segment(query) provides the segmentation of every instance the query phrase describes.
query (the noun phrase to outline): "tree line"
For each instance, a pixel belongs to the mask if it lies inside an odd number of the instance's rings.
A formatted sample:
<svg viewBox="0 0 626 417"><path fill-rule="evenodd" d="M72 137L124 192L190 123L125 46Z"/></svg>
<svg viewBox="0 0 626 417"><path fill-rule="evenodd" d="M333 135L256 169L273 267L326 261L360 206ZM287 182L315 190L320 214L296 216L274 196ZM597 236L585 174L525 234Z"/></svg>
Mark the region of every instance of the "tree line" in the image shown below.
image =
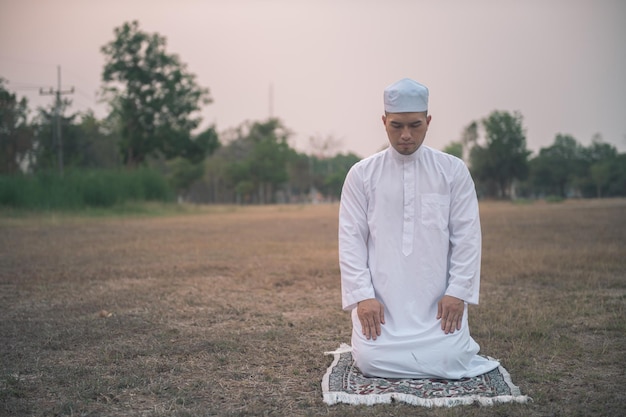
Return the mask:
<svg viewBox="0 0 626 417"><path fill-rule="evenodd" d="M195 77L177 55L168 52L166 39L160 35L145 33L135 20L114 29L114 39L101 48L105 61L102 76L101 98L108 104L108 116L98 119L91 110L69 114L71 100L58 98L50 107L36 109L33 116L27 101L9 90L6 80L0 78L0 177L63 176L64 171L133 171L148 167L164 177L178 199L206 203L260 204L282 202L300 202L338 199L346 173L360 158L352 153L334 153L337 143L333 138L311 138L312 154L299 153L289 145L290 131L279 118L245 122L220 134L214 125L198 131L201 121L199 110L212 102L209 89L199 85ZM570 135L558 134L552 145L542 149L533 157L527 149L522 115L516 112L495 111L481 120L471 122L463 131L460 139L448 145L444 150L465 160L470 167L480 196L502 198L527 197L598 197L626 195L626 156L596 136L589 147L584 147Z"/></svg>
<svg viewBox="0 0 626 417"><path fill-rule="evenodd" d="M557 134L552 144L542 148L533 157L527 147L523 116L518 112L494 111L482 120L472 122L463 130L460 140L450 143L444 150L466 160L474 177L479 195L494 198L546 198L559 199L577 197L605 197L626 196L626 154L618 152L615 146L603 141L599 133L593 136L590 146L583 146L570 134Z"/></svg>
<svg viewBox="0 0 626 417"><path fill-rule="evenodd" d="M108 104L109 114L100 120L90 111L67 114L72 104L69 99L59 100L47 108L38 108L32 117L27 100L8 90L7 80L0 79L0 176L22 176L61 175L68 170L134 170L146 166L163 174L179 199L211 203L254 203L299 202L338 198L343 180L348 170L359 158L352 153L331 155L326 151L333 138L321 140L310 139L315 149L312 155L300 153L288 144L292 132L277 118L260 121L244 121L241 125L218 134L214 125L196 133L201 123L200 108L212 102L209 90L199 85L180 58L166 50L166 39L158 34L150 34L141 30L138 22L133 21L114 29L114 39L100 49L106 59L102 74L102 99Z"/></svg>

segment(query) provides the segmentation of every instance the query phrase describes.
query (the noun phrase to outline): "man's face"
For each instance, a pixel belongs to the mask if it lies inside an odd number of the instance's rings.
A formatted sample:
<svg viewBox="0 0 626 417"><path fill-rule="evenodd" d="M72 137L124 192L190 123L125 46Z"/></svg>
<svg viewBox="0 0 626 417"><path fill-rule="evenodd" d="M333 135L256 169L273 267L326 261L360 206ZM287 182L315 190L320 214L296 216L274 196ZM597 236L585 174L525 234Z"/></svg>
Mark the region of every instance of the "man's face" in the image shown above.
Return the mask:
<svg viewBox="0 0 626 417"><path fill-rule="evenodd" d="M405 155L409 155L413 153L422 145L431 119L430 115L426 116L426 112L416 112L412 113L388 113L382 117L383 122L391 145L398 153Z"/></svg>

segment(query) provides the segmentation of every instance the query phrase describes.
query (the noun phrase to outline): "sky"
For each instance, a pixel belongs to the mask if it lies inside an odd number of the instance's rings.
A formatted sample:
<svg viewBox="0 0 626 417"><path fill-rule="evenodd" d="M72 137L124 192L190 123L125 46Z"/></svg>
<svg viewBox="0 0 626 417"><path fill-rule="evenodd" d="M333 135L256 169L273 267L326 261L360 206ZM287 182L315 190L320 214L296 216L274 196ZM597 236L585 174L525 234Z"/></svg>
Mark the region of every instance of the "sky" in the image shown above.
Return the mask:
<svg viewBox="0 0 626 417"><path fill-rule="evenodd" d="M338 152L352 152L364 158L380 150L388 143L381 120L383 88L406 76L429 86L432 120L425 143L439 150L459 139L465 126L488 116L494 110L522 113L528 148L534 152L553 143L557 133L569 134L587 147L596 133L623 153L626 147L626 0L450 0L434 1L406 0L104 0L0 0L0 76L8 80L8 89L29 100L31 108L51 105L53 97L39 94L39 88L57 88L57 67L61 68L62 90L74 89L71 111L93 109L99 118L107 115L107 105L98 100L104 57L99 49L114 38L114 28L136 19L142 31L165 36L168 52L177 54L214 100L202 109L203 127L214 125L220 133L249 121L265 121L269 116L278 117L291 132L290 145L303 153L313 151L310 138L332 138Z"/></svg>

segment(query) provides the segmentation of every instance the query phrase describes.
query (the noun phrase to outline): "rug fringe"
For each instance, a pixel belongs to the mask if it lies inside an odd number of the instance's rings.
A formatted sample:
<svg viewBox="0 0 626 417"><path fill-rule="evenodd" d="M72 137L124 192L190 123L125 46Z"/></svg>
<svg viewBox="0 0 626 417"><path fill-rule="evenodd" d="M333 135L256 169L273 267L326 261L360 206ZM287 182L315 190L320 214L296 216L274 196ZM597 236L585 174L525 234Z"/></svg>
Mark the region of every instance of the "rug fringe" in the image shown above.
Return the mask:
<svg viewBox="0 0 626 417"><path fill-rule="evenodd" d="M511 391L512 395L504 395L493 397L472 396L455 398L444 398L424 399L410 394L396 393L364 395L352 394L341 392L330 392L330 375L337 364L342 353L351 352L353 347L345 343L341 343L338 349L334 351L323 352L327 355L334 355L334 359L324 375L322 381L323 402L329 405L341 403L356 405L362 405L389 404L396 401L429 408L436 407L452 407L462 405L478 404L482 406L490 406L498 404L511 403L522 403L532 402L532 398L525 395L521 395L521 390L517 386L513 384L511 377L507 370L500 364L499 370ZM497 360L493 358L487 357L491 360Z"/></svg>
<svg viewBox="0 0 626 417"><path fill-rule="evenodd" d="M364 405L371 406L377 404L389 404L395 401L428 408L439 407L453 407L463 405L479 404L481 406L492 406L497 404L512 403L525 403L533 401L529 396L515 396L511 395L494 397L490 398L475 396L456 398L423 399L409 394L394 393L374 395L364 395L350 394L342 392L324 392L323 396L323 400L326 404L331 405L342 403L354 405Z"/></svg>
<svg viewBox="0 0 626 417"><path fill-rule="evenodd" d="M341 343L339 348L334 351L328 351L323 353L326 355L337 355L342 353L351 352L352 350L352 346L345 343Z"/></svg>
<svg viewBox="0 0 626 417"><path fill-rule="evenodd" d="M519 387L515 385L512 381L512 379L508 371L501 365L499 365L499 370L503 377L505 381L505 382L509 387L513 396L521 396L521 391ZM500 362L500 361L488 356L488 359L493 360Z"/></svg>

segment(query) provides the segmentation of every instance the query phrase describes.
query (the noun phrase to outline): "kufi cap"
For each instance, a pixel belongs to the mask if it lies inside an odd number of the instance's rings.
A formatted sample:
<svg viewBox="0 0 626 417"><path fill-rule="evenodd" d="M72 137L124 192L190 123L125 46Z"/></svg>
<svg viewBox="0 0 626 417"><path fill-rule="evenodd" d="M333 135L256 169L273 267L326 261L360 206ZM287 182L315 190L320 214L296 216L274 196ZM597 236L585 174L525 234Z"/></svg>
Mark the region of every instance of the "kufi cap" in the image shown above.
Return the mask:
<svg viewBox="0 0 626 417"><path fill-rule="evenodd" d="M384 91L384 103L385 111L389 113L423 112L428 110L428 100L429 92L427 87L409 78L405 78L387 87Z"/></svg>

